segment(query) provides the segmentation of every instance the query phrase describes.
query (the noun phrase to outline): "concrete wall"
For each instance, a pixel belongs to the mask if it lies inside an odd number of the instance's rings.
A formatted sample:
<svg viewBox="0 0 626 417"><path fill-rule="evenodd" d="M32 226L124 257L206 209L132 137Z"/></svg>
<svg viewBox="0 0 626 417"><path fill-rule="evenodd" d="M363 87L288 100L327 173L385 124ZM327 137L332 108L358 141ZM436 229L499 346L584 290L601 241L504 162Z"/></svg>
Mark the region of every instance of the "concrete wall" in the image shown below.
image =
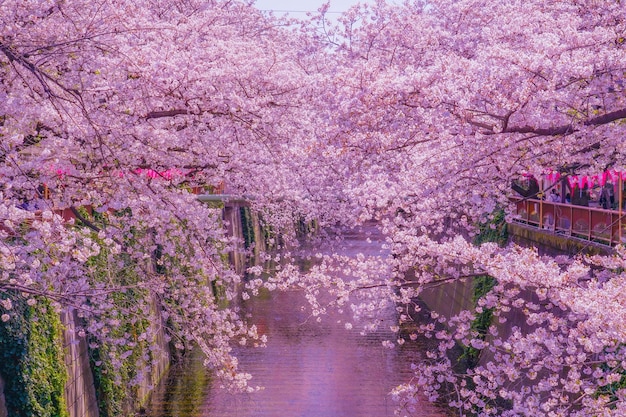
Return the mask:
<svg viewBox="0 0 626 417"><path fill-rule="evenodd" d="M522 246L538 248L539 253L553 256L561 254L572 255L580 253L593 254L609 254L613 248L588 241L556 234L550 231L541 230L516 223L508 224L509 240ZM429 309L437 312L449 318L463 310L471 310L473 306L473 283L471 279L456 281L426 290L419 297ZM531 332L534 327L527 324L525 315L518 309L513 308L503 316L507 319L505 323L495 322L500 336L505 338L510 335L513 327L519 327L522 332ZM540 302L532 291L524 290L521 296L527 300L535 302ZM488 351L483 351L481 355L481 365L492 358Z"/></svg>
<svg viewBox="0 0 626 417"><path fill-rule="evenodd" d="M223 217L228 235L236 239L237 243L233 251L229 252L229 260L231 264L238 273L242 273L244 270L246 261L245 250L243 246L243 235L240 206L236 205L228 205L223 210Z"/></svg>
<svg viewBox="0 0 626 417"><path fill-rule="evenodd" d="M0 417L8 417L8 413L6 407L6 402L4 394L4 381L1 376L0 379Z"/></svg>
<svg viewBox="0 0 626 417"><path fill-rule="evenodd" d="M460 281L456 281L425 290L420 294L420 298L426 305L430 309L448 318L458 314L462 311L473 308L473 286L471 278Z"/></svg>
<svg viewBox="0 0 626 417"><path fill-rule="evenodd" d="M610 247L593 242L565 235L557 234L549 230L543 230L518 223L509 223L507 226L510 240L522 246L530 247L528 246L537 247L541 253L552 254L561 254L574 255L579 253L592 254L609 254L612 250Z"/></svg>
<svg viewBox="0 0 626 417"><path fill-rule="evenodd" d="M145 373L145 377L138 389L138 401L142 406L150 395L155 386L160 382L162 377L165 375L169 368L171 356L168 343L165 336L162 320L158 310L158 304L156 299L154 299L151 308L151 332L156 335L152 344L157 348L152 351L152 364L150 370Z"/></svg>
<svg viewBox="0 0 626 417"><path fill-rule="evenodd" d="M98 405L95 390L93 375L90 368L88 347L85 338L77 337L75 330L77 319L76 315L64 313L61 318L65 327L64 340L65 361L68 374L68 379L65 390L66 400L70 417L99 417ZM158 384L161 378L169 368L170 360L169 346L164 334L156 299L152 304L150 323L152 332L156 335L153 342L156 347L153 351L152 367L144 371L144 378L138 388L138 396L137 401L141 404L148 398L154 386ZM129 410L129 415L133 415L133 410ZM133 407L134 403L128 406Z"/></svg>
<svg viewBox="0 0 626 417"><path fill-rule="evenodd" d="M464 310L472 310L474 307L473 296L474 296L473 279L467 279L465 280L452 282L424 291L419 297L430 311L434 311L448 318L458 314ZM503 324L496 320L491 323L498 328L499 337L506 338L512 334L513 327L518 327L523 333L532 330L532 327L527 324L525 315L518 309L513 308L508 312L502 315L507 318ZM488 350L484 350L480 355L479 364L484 365L494 357ZM524 291L521 297L538 303L537 297L530 291Z"/></svg>
<svg viewBox="0 0 626 417"><path fill-rule="evenodd" d="M90 366L88 348L86 339L76 336L76 323L79 321L75 311L61 313L61 321L64 327L62 345L63 343L64 359L68 377L65 389L65 399L70 417L98 417L99 413L92 370ZM169 347L165 337L158 313L156 299L152 307L152 315L151 322L152 330L156 336L153 343L158 347L153 352L152 368L145 372L145 377L138 389L138 401L142 402L148 397L154 386L158 384L161 378L167 371L170 361ZM6 407L4 392L4 381L0 377L0 417L9 417Z"/></svg>
<svg viewBox="0 0 626 417"><path fill-rule="evenodd" d="M68 373L68 379L65 390L66 401L70 417L98 417L99 413L94 384L93 375L90 368L87 342L85 338L81 338L77 336L75 330L78 319L74 311L70 313L62 313L61 320L65 327L63 345L64 343L65 362Z"/></svg>
<svg viewBox="0 0 626 417"><path fill-rule="evenodd" d="M260 257L260 253L265 252L267 248L266 246L265 237L260 224L260 219L258 213L252 211L250 212L253 229L255 246L254 247L254 255L255 263Z"/></svg>

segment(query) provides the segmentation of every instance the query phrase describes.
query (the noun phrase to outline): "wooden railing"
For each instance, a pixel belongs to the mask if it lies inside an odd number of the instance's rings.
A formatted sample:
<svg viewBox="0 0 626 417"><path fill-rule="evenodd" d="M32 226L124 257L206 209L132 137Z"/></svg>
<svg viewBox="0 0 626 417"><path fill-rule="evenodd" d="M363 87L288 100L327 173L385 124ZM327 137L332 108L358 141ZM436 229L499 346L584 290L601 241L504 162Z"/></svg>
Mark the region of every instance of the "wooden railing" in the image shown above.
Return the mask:
<svg viewBox="0 0 626 417"><path fill-rule="evenodd" d="M626 212L615 210L551 202L535 199L520 199L514 200L517 216L515 220L538 228L556 233L597 242L611 246L626 242L626 219L624 219Z"/></svg>

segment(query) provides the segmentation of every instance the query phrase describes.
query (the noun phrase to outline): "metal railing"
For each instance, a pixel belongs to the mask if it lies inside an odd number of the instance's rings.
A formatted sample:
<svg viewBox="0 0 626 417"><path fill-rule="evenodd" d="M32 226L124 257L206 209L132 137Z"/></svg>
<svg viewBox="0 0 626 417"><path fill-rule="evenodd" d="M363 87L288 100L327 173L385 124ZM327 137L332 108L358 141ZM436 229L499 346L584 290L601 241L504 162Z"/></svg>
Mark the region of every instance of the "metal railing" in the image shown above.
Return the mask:
<svg viewBox="0 0 626 417"><path fill-rule="evenodd" d="M519 199L514 201L517 215L515 220L544 230L548 230L558 234L580 238L612 246L626 242L626 222L624 218L625 212L600 208L558 203L535 199Z"/></svg>

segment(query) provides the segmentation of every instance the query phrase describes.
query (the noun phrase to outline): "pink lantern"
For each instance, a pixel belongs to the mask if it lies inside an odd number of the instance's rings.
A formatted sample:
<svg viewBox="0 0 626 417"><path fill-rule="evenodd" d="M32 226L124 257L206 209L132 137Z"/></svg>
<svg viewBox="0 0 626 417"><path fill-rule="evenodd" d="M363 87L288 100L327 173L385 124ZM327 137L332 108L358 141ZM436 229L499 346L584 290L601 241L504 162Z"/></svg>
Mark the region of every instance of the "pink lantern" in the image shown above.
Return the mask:
<svg viewBox="0 0 626 417"><path fill-rule="evenodd" d="M567 181L568 179L568 183L571 189L573 190L578 183L578 177L576 176L568 176Z"/></svg>

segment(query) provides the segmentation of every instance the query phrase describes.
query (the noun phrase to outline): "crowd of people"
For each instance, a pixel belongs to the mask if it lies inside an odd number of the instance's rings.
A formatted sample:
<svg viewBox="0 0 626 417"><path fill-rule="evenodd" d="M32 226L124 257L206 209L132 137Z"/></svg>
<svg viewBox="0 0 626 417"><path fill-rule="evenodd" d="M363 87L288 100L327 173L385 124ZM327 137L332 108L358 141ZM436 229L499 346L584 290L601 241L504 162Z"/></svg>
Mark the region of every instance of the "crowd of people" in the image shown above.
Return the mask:
<svg viewBox="0 0 626 417"><path fill-rule="evenodd" d="M611 210L616 210L619 208L618 203L618 196L613 183L606 183L603 187L598 186L590 189L586 186L582 189L576 187L571 195L569 191L562 195L559 188L565 188L566 192L570 190L565 187L553 187L547 195L540 193L537 195L543 200L555 203L571 204L583 206L596 207ZM622 196L622 208L626 208L624 199Z"/></svg>

